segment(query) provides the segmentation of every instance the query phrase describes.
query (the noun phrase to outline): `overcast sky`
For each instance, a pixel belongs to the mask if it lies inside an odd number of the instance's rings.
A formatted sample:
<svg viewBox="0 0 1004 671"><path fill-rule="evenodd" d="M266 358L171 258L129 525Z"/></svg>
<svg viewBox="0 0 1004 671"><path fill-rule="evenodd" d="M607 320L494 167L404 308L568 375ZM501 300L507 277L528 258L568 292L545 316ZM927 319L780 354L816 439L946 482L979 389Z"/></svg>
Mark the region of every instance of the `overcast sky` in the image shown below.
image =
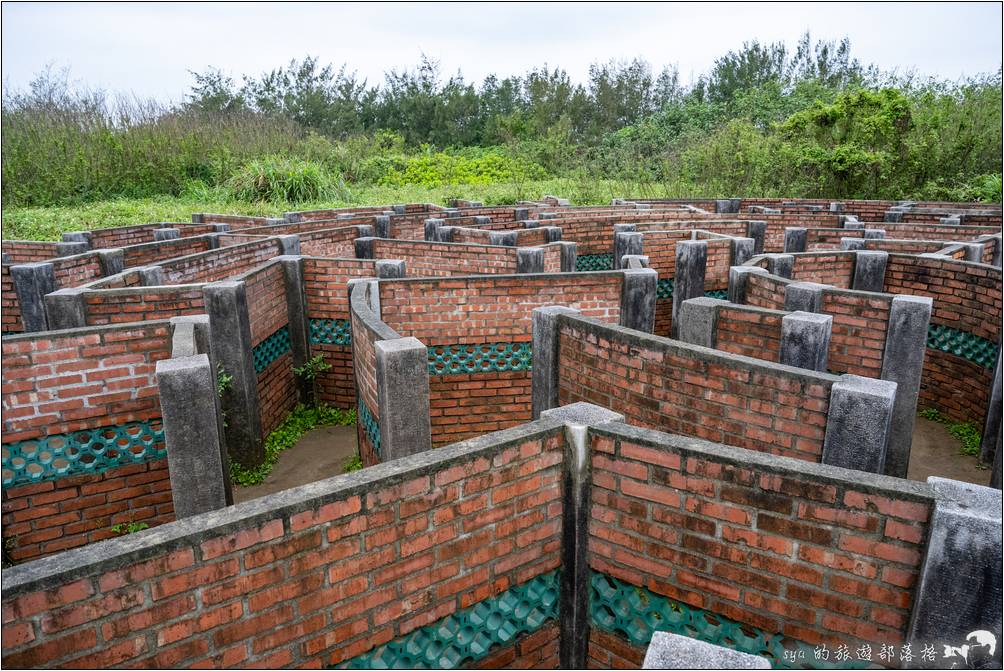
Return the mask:
<svg viewBox="0 0 1004 671"><path fill-rule="evenodd" d="M639 56L652 63L656 72L664 64L677 64L684 84L708 70L716 57L740 46L744 40L783 41L791 47L807 28L816 39L851 38L852 54L862 62L951 79L997 70L1001 63L1002 7L1000 3L898 3L588 4L314 4L108 3L54 4L5 2L2 7L2 79L20 87L48 63L70 67L71 79L92 87L181 101L192 80L189 72L216 66L238 79L241 73L256 74L310 54L326 63L347 64L372 84L382 82L386 69L414 66L422 52L440 61L445 75L460 69L468 79L479 82L487 74L516 75L545 63L564 68L574 80L584 82L590 62Z"/></svg>

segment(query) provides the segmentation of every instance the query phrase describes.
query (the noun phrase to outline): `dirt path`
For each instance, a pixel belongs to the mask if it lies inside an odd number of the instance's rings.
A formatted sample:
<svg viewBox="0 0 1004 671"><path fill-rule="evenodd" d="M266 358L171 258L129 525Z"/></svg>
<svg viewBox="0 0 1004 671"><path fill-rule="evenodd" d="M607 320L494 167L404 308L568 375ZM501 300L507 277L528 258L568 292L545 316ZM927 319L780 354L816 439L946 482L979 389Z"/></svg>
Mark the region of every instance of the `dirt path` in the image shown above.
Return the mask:
<svg viewBox="0 0 1004 671"><path fill-rule="evenodd" d="M272 471L263 483L250 487L234 486L235 504L344 473L345 464L357 453L356 426L327 426L314 429L304 434L295 445L281 454Z"/></svg>
<svg viewBox="0 0 1004 671"><path fill-rule="evenodd" d="M991 473L989 469L980 471L977 467L978 461L975 456L964 456L959 453L960 442L950 434L944 425L918 416L915 422L908 474L908 479L926 482L927 476L935 476L959 480L986 486L989 482Z"/></svg>

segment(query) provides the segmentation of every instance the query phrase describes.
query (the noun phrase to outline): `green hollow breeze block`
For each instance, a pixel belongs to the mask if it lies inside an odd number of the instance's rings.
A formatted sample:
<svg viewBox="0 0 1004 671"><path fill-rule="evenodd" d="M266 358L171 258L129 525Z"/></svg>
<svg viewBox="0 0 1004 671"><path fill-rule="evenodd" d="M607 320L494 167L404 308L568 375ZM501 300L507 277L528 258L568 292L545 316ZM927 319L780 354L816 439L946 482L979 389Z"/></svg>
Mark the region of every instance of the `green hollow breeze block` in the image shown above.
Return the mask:
<svg viewBox="0 0 1004 671"><path fill-rule="evenodd" d="M613 253L605 254L581 255L576 257L576 267L576 272L613 270Z"/></svg>
<svg viewBox="0 0 1004 671"><path fill-rule="evenodd" d="M720 289L718 290L711 290L705 291L705 296L708 297L725 300L728 295L727 289Z"/></svg>
<svg viewBox="0 0 1004 671"><path fill-rule="evenodd" d="M428 347L429 375L448 375L490 372L519 371L530 371L532 362L532 343L485 343L481 344L456 344Z"/></svg>
<svg viewBox="0 0 1004 671"><path fill-rule="evenodd" d="M357 416L376 455L380 457L381 440L379 422L363 401L360 398L357 402Z"/></svg>
<svg viewBox="0 0 1004 671"><path fill-rule="evenodd" d="M2 445L2 482L5 487L33 483L81 474L99 473L116 467L158 460L166 457L163 430L158 419L155 424L147 421L126 423L120 426L103 427L11 443Z"/></svg>
<svg viewBox="0 0 1004 671"><path fill-rule="evenodd" d="M983 367L992 368L996 363L997 353L999 346L987 339L943 325L929 324L926 347L962 357Z"/></svg>
<svg viewBox="0 0 1004 671"><path fill-rule="evenodd" d="M309 319L310 342L313 344L330 344L350 346L352 342L350 321L341 319Z"/></svg>
<svg viewBox="0 0 1004 671"><path fill-rule="evenodd" d="M657 282L657 299L665 299L672 298L674 281L671 277L666 279L659 279Z"/></svg>
<svg viewBox="0 0 1004 671"><path fill-rule="evenodd" d="M366 669L412 668L419 669L449 669L461 667L485 658L495 646L511 645L519 635L536 631L549 621L557 619L559 598L559 572L555 570L507 590L495 597L487 599L354 658L343 664L341 668Z"/></svg>
<svg viewBox="0 0 1004 671"><path fill-rule="evenodd" d="M291 350L291 341L288 326L283 326L262 341L252 349L252 353L255 372L259 374L266 370L270 364Z"/></svg>
<svg viewBox="0 0 1004 671"><path fill-rule="evenodd" d="M673 600L602 573L592 572L590 579L590 619L593 626L623 638L633 645L647 648L654 631L666 631L736 650L769 658L774 668L801 668L834 669L864 668L869 663L853 659L837 662L831 650L827 660L816 659L815 647L775 633L769 633Z"/></svg>

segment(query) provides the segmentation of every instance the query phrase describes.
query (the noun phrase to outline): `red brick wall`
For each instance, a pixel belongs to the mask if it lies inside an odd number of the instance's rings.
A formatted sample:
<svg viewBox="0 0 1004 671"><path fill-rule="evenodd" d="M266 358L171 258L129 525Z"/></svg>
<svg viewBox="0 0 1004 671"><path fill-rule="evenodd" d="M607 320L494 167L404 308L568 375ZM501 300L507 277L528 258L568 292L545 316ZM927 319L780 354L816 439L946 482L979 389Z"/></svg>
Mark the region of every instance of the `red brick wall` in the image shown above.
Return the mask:
<svg viewBox="0 0 1004 671"><path fill-rule="evenodd" d="M0 268L0 318L2 326L0 330L4 333L10 333L23 332L24 327L21 315L19 301L14 285L9 264L2 264Z"/></svg>
<svg viewBox="0 0 1004 671"><path fill-rule="evenodd" d="M349 320L348 296L348 281L352 278L375 277L375 262L371 260L331 259L304 257L304 289L306 297L306 315L308 319ZM311 343L311 357L321 353L332 368L318 376L317 385L320 400L334 407L355 408L355 387L353 373L351 346L322 343Z"/></svg>
<svg viewBox="0 0 1004 671"><path fill-rule="evenodd" d="M128 246L123 248L124 260L124 267L127 268L154 264L159 261L186 255L194 254L210 250L210 238L201 237L183 237L178 239Z"/></svg>
<svg viewBox="0 0 1004 671"><path fill-rule="evenodd" d="M382 321L403 336L414 336L430 347L454 344L525 343L532 341L531 315L534 308L550 305L565 305L582 310L585 315L616 323L620 315L621 273L588 274L521 277L469 277L444 280L393 280L380 283ZM430 375L430 414L433 445L441 445L529 421L531 413L531 376L529 370L449 375Z"/></svg>
<svg viewBox="0 0 1004 671"><path fill-rule="evenodd" d="M258 217L252 216L206 213L200 213L201 224L229 224L232 230L236 230L245 228L258 227L266 225L266 217Z"/></svg>
<svg viewBox="0 0 1004 671"><path fill-rule="evenodd" d="M501 649L467 668L486 669L560 669L559 651L560 637L560 626L554 622L549 622L533 633L521 637L512 645Z"/></svg>
<svg viewBox="0 0 1004 671"><path fill-rule="evenodd" d="M698 354L676 341L655 337L639 339L616 330L586 325L582 321L562 319L560 330L559 353L559 401L561 405L584 400L623 413L631 424L815 462L821 459L832 377L808 373L801 375L788 373L765 363L738 363Z"/></svg>
<svg viewBox="0 0 1004 671"><path fill-rule="evenodd" d="M146 287L85 291L84 295L86 325L90 326L119 323L138 322L156 319L168 319L175 316L198 314L204 313L204 297L202 284L188 287Z"/></svg>
<svg viewBox="0 0 1004 671"><path fill-rule="evenodd" d="M341 258L355 258L355 240L358 236L358 229L353 226L333 228L299 234L301 254L306 255L323 256Z"/></svg>
<svg viewBox="0 0 1004 671"><path fill-rule="evenodd" d="M853 282L854 266L854 252L835 252L831 254L817 253L810 255L795 255L791 280L801 282L814 282L840 288L850 288Z"/></svg>
<svg viewBox="0 0 1004 671"><path fill-rule="evenodd" d="M11 597L5 592L3 664L10 667L70 666L102 668L116 666L161 667L323 667L338 664L560 566L562 433L555 430L462 458L411 476L394 475L376 479L362 490L343 491L251 519L233 515L233 522L217 530L205 525L201 535L183 535L172 543L152 544L142 556L113 565L80 567L74 578ZM512 662L553 660L553 628L519 641Z"/></svg>
<svg viewBox="0 0 1004 671"><path fill-rule="evenodd" d="M374 256L379 259L396 259L405 261L407 275L411 277L440 277L458 275L485 274L515 274L517 270L517 249L513 247L491 246L476 244L443 243L385 239L374 239Z"/></svg>
<svg viewBox="0 0 1004 671"><path fill-rule="evenodd" d="M273 262L244 276L251 333L252 347L257 346L280 329L288 326L288 311L284 271L281 263ZM287 351L269 364L267 368L257 374L257 388L263 435L267 436L283 419L299 400L296 379L292 370L293 363L291 351Z"/></svg>
<svg viewBox="0 0 1004 671"><path fill-rule="evenodd" d="M165 284L207 283L229 278L248 271L266 262L270 259L282 253L282 249L277 239L267 238L252 242L225 247L211 251L175 259L158 264L163 270Z"/></svg>
<svg viewBox="0 0 1004 671"><path fill-rule="evenodd" d="M58 255L57 242L26 240L3 240L0 244L0 251L8 256L10 264L16 264L46 261Z"/></svg>
<svg viewBox="0 0 1004 671"><path fill-rule="evenodd" d="M110 228L102 228L90 230L90 244L92 249L115 248L144 243L154 242L154 231L165 227L158 223ZM213 232L213 227L209 225L197 224L172 223L166 227L178 229L181 237L201 235Z"/></svg>
<svg viewBox="0 0 1004 671"><path fill-rule="evenodd" d="M78 286L97 278L103 277L103 268L98 255L94 253L86 253L67 257L59 257L51 260L57 288L70 288Z"/></svg>
<svg viewBox="0 0 1004 671"><path fill-rule="evenodd" d="M356 389L359 396L358 400L362 401L373 415L373 420L378 422L380 414L376 381L376 362L375 341L384 339L388 334L378 333L375 323L369 323L353 310L351 314L352 346L353 361L359 364L354 366ZM361 459L366 467L380 462L375 447L368 438L362 419L357 422L357 442ZM368 318L377 320L371 313Z"/></svg>
<svg viewBox="0 0 1004 671"><path fill-rule="evenodd" d="M731 304L717 308L716 349L773 362L780 362L781 326L784 312L758 309Z"/></svg>
<svg viewBox="0 0 1004 671"><path fill-rule="evenodd" d="M863 238L864 232L860 229L847 230L842 228L826 228L822 229L807 229L807 236L806 251L839 250L841 247L841 238Z"/></svg>
<svg viewBox="0 0 1004 671"><path fill-rule="evenodd" d="M7 340L2 344L3 443L8 444L89 429L120 426L132 422L149 422L158 426L160 414L158 389L155 374L156 361L169 357L168 323L162 321L111 328L82 330L51 337L41 335ZM44 555L105 537L111 525L131 515L141 516L152 525L167 520L171 514L169 486L162 483L168 477L165 465L141 464L142 468L129 465L99 474L88 474L57 478L47 483L4 486L3 537L19 536L15 558L27 558Z"/></svg>
<svg viewBox="0 0 1004 671"><path fill-rule="evenodd" d="M785 288L787 283L780 278L751 272L747 277L746 296L746 303L753 306L779 310L784 310Z"/></svg>
<svg viewBox="0 0 1004 671"><path fill-rule="evenodd" d="M539 246L544 252L544 272L549 273L556 273L562 271L561 263L563 246L559 244L551 243Z"/></svg>
<svg viewBox="0 0 1004 671"><path fill-rule="evenodd" d="M831 339L828 354L828 367L833 371L877 378L881 377L881 371L892 299L892 295L847 291L824 291L821 313L832 315Z"/></svg>
<svg viewBox="0 0 1004 671"><path fill-rule="evenodd" d="M750 464L739 452L729 455L685 447L639 444L594 433L592 505L588 552L590 568L662 595L772 633L777 632L810 644L846 644L853 650L861 643L900 644L904 639L927 536L927 523L934 503L928 497L855 485L853 480L801 473L782 465ZM596 647L626 659L629 654L594 641Z"/></svg>
<svg viewBox="0 0 1004 671"><path fill-rule="evenodd" d="M951 327L997 343L1001 343L1002 289L1000 269L969 263L896 254L889 254L885 278L885 290L892 293L925 296L933 299L931 323ZM971 421L981 428L989 398L989 388L992 381L992 369L980 366L960 356L927 348L921 385L919 406L936 408L957 422Z"/></svg>

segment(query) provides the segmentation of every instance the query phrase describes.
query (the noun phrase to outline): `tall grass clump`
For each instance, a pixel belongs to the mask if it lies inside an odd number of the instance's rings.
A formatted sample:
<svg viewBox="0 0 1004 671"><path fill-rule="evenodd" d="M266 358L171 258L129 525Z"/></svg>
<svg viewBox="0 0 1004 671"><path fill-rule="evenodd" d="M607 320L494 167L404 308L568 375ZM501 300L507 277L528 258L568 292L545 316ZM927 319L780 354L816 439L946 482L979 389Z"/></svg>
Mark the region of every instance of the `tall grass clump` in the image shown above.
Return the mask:
<svg viewBox="0 0 1004 671"><path fill-rule="evenodd" d="M246 163L232 175L228 183L229 190L235 199L250 202L290 203L295 204L335 197L344 196L344 182L333 176L321 165L297 158L272 155Z"/></svg>

